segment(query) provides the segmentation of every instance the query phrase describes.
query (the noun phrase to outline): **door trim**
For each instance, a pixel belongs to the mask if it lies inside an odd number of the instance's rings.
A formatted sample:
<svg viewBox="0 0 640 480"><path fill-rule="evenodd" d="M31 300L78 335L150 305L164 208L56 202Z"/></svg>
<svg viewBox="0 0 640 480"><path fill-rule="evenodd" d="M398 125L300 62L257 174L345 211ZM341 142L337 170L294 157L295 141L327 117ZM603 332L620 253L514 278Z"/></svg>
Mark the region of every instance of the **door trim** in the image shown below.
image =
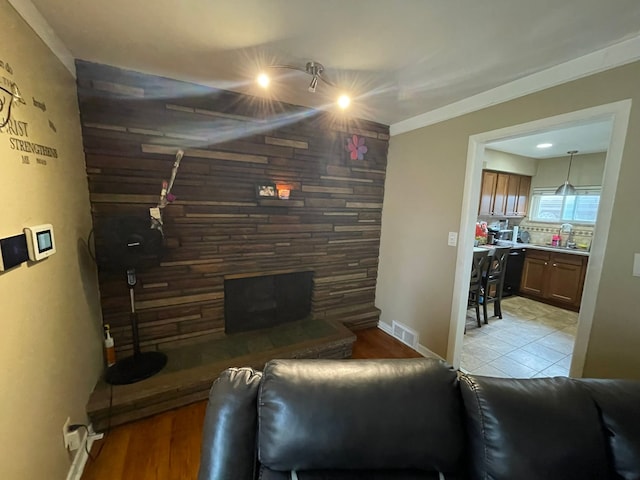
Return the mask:
<svg viewBox="0 0 640 480"><path fill-rule="evenodd" d="M491 142L565 127L573 123L612 119L612 132L605 162L600 204L590 254L581 304L570 372L571 377L582 377L595 309L596 299L599 288L613 207L628 125L632 101L628 99L622 101L611 103L478 134L469 137L461 216L459 241L457 249L456 266L447 353L446 360L456 368L460 367L467 303L468 277L471 269L472 249L477 218L477 203L480 193L483 157L486 144Z"/></svg>

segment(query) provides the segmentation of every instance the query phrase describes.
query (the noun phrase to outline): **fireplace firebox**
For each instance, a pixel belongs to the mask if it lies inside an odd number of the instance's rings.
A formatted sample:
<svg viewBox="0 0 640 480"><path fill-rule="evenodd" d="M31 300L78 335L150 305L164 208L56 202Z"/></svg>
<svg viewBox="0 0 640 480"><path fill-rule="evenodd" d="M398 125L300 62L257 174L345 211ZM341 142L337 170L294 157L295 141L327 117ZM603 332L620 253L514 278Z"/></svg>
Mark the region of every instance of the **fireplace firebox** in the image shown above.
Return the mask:
<svg viewBox="0 0 640 480"><path fill-rule="evenodd" d="M225 332L230 334L265 328L302 319L310 315L313 278L313 271L298 272L228 279L224 280L224 298Z"/></svg>

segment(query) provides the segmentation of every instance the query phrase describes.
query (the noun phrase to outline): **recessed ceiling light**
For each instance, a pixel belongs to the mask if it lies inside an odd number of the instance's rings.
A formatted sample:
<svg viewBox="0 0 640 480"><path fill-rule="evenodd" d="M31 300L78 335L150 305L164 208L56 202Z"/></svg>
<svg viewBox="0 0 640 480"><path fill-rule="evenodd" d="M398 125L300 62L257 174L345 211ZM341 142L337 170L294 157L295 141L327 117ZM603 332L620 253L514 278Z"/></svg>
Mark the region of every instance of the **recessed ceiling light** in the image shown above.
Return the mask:
<svg viewBox="0 0 640 480"><path fill-rule="evenodd" d="M262 73L257 77L257 81L259 85L263 88L267 88L270 82L269 76L264 73Z"/></svg>
<svg viewBox="0 0 640 480"><path fill-rule="evenodd" d="M350 104L350 98L346 95L341 95L338 99L337 104L338 102L338 106L342 109L346 109Z"/></svg>
<svg viewBox="0 0 640 480"><path fill-rule="evenodd" d="M551 143L541 143L537 145L537 148L542 149L544 149L552 147L554 145Z"/></svg>

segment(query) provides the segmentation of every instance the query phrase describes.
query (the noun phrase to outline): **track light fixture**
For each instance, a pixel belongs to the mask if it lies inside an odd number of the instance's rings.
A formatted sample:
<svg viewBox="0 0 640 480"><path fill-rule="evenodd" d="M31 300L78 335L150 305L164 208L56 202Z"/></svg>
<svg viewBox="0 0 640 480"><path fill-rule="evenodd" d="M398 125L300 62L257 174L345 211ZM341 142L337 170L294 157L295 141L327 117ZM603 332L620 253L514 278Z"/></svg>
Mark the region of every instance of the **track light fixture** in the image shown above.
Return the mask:
<svg viewBox="0 0 640 480"><path fill-rule="evenodd" d="M317 89L319 81L320 80L329 86L334 88L338 88L335 84L323 76L324 67L320 62L310 61L306 63L304 68L293 65L272 65L267 68L273 68L294 70L306 73L312 77L308 87L308 92L315 93ZM267 88L270 82L267 74L263 72L258 76L257 83L263 88ZM350 98L346 95L341 95L337 102L341 109L346 109L350 103Z"/></svg>
<svg viewBox="0 0 640 480"><path fill-rule="evenodd" d="M318 82L318 76L314 75L309 85L308 90L311 93L315 93L316 91L317 86Z"/></svg>

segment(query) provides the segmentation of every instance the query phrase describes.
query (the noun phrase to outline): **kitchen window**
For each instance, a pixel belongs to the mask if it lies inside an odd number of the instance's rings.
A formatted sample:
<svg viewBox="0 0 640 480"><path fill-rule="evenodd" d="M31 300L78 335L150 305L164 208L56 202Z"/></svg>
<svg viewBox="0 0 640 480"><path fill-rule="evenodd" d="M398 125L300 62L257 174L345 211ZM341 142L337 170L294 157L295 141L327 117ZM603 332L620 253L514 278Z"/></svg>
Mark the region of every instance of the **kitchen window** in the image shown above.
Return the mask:
<svg viewBox="0 0 640 480"><path fill-rule="evenodd" d="M530 216L531 221L555 223L570 222L586 224L595 224L600 199L601 187L595 186L588 187L576 187L576 195L568 196L563 196L555 195L555 188L534 188L532 192L532 198Z"/></svg>

